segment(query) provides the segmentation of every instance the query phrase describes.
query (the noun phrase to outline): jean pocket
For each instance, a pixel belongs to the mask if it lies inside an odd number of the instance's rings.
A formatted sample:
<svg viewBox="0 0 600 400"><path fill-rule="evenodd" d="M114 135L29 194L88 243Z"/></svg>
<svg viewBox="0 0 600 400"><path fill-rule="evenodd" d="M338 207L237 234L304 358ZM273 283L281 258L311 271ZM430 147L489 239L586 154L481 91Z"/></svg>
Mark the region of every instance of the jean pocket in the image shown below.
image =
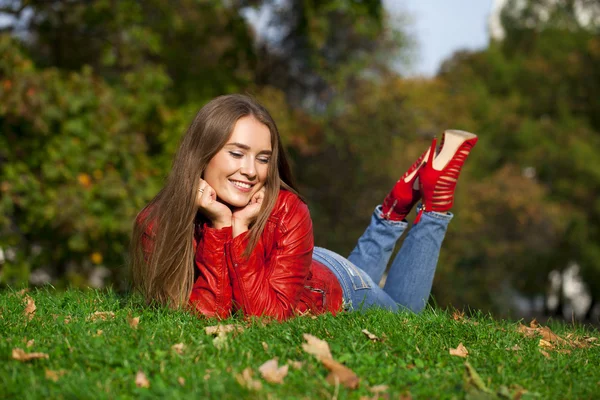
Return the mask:
<svg viewBox="0 0 600 400"><path fill-rule="evenodd" d="M368 279L365 277L365 273L353 264L349 262L344 262L343 264L349 275L353 286L353 290L372 289Z"/></svg>

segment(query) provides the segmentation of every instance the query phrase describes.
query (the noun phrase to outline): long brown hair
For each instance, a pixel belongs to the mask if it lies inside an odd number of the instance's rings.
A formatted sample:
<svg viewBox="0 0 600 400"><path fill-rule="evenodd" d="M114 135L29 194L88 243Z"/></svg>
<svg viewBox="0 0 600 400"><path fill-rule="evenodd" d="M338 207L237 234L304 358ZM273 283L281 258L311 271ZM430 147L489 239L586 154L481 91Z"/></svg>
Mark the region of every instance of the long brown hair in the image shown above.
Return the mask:
<svg viewBox="0 0 600 400"><path fill-rule="evenodd" d="M194 260L193 239L195 222L202 221L202 216L197 215L196 196L200 178L209 162L228 141L238 119L250 115L270 129L272 152L265 187L265 195L260 212L250 229L248 246L244 253L247 257L257 244L277 199L280 187L299 195L282 145L278 129L268 111L254 99L245 95L236 94L217 97L205 105L197 114L182 140L174 159L172 168L163 188L138 215L133 230L130 253L133 288L141 292L147 301L177 307L185 305L189 299L194 279Z"/></svg>

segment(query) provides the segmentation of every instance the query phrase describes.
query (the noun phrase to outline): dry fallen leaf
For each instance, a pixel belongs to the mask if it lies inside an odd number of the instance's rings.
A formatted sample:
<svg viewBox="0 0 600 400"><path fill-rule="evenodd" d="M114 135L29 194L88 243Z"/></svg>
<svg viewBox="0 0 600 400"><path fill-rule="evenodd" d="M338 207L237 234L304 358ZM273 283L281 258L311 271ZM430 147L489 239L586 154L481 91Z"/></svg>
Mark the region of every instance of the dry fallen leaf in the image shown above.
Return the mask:
<svg viewBox="0 0 600 400"><path fill-rule="evenodd" d="M174 345L170 348L179 354L183 354L183 349L184 351L185 345L182 343L178 343Z"/></svg>
<svg viewBox="0 0 600 400"><path fill-rule="evenodd" d="M350 389L354 389L358 388L360 382L358 377L352 370L340 363L336 361L331 358L322 358L321 361L326 368L331 371L331 372L327 378L327 380L330 384L334 385L338 382L346 387Z"/></svg>
<svg viewBox="0 0 600 400"><path fill-rule="evenodd" d="M554 349L554 348L553 344L548 341L544 340L545 339L540 339L539 342L539 347L540 347L548 349Z"/></svg>
<svg viewBox="0 0 600 400"><path fill-rule="evenodd" d="M454 349L450 348L449 353L450 355L462 357L467 357L468 353L469 355L468 351L465 346L461 343L460 342L456 349Z"/></svg>
<svg viewBox="0 0 600 400"><path fill-rule="evenodd" d="M283 383L283 380L288 373L289 365L278 366L278 362L277 357L266 362L259 367L259 371L262 377L267 381L271 383L275 383L279 384Z"/></svg>
<svg viewBox="0 0 600 400"><path fill-rule="evenodd" d="M361 332L366 335L369 340L374 341L382 341L382 339L381 339L367 330L368 329L363 329Z"/></svg>
<svg viewBox="0 0 600 400"><path fill-rule="evenodd" d="M90 321L94 322L100 320L105 321L109 319L114 319L115 317L115 313L111 311L105 312L98 311L91 314L87 317L87 320Z"/></svg>
<svg viewBox="0 0 600 400"><path fill-rule="evenodd" d="M29 292L30 290L29 288L25 288L23 289L22 289L17 292L16 293L17 296L22 296Z"/></svg>
<svg viewBox="0 0 600 400"><path fill-rule="evenodd" d="M540 353L545 357L548 359L550 359L551 358L548 352L547 352L543 350L539 349Z"/></svg>
<svg viewBox="0 0 600 400"><path fill-rule="evenodd" d="M511 351L517 351L521 350L520 346L517 344L514 345L514 346L510 348L508 347L507 346L506 350Z"/></svg>
<svg viewBox="0 0 600 400"><path fill-rule="evenodd" d="M213 340L213 345L219 349L224 348L227 344L227 333L236 331L241 332L244 328L239 325L230 324L228 325L220 325L205 327L206 334L211 335L217 335Z"/></svg>
<svg viewBox="0 0 600 400"><path fill-rule="evenodd" d="M103 334L103 330L97 330L97 332L92 336L97 337L98 337L102 335Z"/></svg>
<svg viewBox="0 0 600 400"><path fill-rule="evenodd" d="M137 317L133 317L135 318L128 317L128 322L131 328L136 329L137 329L139 322L140 318L139 316Z"/></svg>
<svg viewBox="0 0 600 400"><path fill-rule="evenodd" d="M28 319L29 320L31 321L35 314L36 308L35 302L34 301L29 295L25 295L24 298L23 298L26 304L24 311L24 313Z"/></svg>
<svg viewBox="0 0 600 400"><path fill-rule="evenodd" d="M64 320L64 322L65 324L69 324L71 321L71 316L67 316Z"/></svg>
<svg viewBox="0 0 600 400"><path fill-rule="evenodd" d="M35 342L35 340L33 339L29 340L28 340L26 344L26 347L29 348L33 346Z"/></svg>
<svg viewBox="0 0 600 400"><path fill-rule="evenodd" d="M287 359L287 364L291 366L292 368L296 369L300 369L303 367L304 363L304 362L299 361L295 361Z"/></svg>
<svg viewBox="0 0 600 400"><path fill-rule="evenodd" d="M262 383L258 380L252 378L253 373L251 368L249 367L243 370L242 374L234 374L237 381L241 386L245 387L250 390L260 390L262 387Z"/></svg>
<svg viewBox="0 0 600 400"><path fill-rule="evenodd" d="M221 332L213 339L213 345L218 349L222 349L226 347L227 345L227 336L225 333Z"/></svg>
<svg viewBox="0 0 600 400"><path fill-rule="evenodd" d="M387 391L389 387L387 385L383 384L379 385L376 385L370 388L370 390L371 392L376 394L383 393Z"/></svg>
<svg viewBox="0 0 600 400"><path fill-rule="evenodd" d="M182 377L178 377L178 379L177 379L179 384L182 386L186 385L185 384L185 379Z"/></svg>
<svg viewBox="0 0 600 400"><path fill-rule="evenodd" d="M205 330L206 334L211 335L217 335L223 333L227 333L235 331L241 332L244 328L239 325L229 324L227 325L220 325L205 327Z"/></svg>
<svg viewBox="0 0 600 400"><path fill-rule="evenodd" d="M534 329L539 327L539 324L535 318L530 322L530 328L533 328Z"/></svg>
<svg viewBox="0 0 600 400"><path fill-rule="evenodd" d="M262 346L265 352L268 351L269 346L268 345L267 343L263 341L262 344Z"/></svg>
<svg viewBox="0 0 600 400"><path fill-rule="evenodd" d="M538 331L546 341L553 343L566 344L566 340L565 340L557 335L553 332L551 331L549 327L545 326L546 327L542 327L538 328Z"/></svg>
<svg viewBox="0 0 600 400"><path fill-rule="evenodd" d="M307 342L307 343L302 344L302 347L305 352L315 355L320 360L333 358L331 354L329 346L327 342L316 337L312 335L306 333L302 335Z"/></svg>
<svg viewBox="0 0 600 400"><path fill-rule="evenodd" d="M51 381L57 382L61 376L63 376L68 371L63 370L55 371L46 369L45 371L45 375L46 379L53 380Z"/></svg>
<svg viewBox="0 0 600 400"><path fill-rule="evenodd" d="M399 400L411 400L413 399L411 393L409 392L405 392L401 393L398 399Z"/></svg>
<svg viewBox="0 0 600 400"><path fill-rule="evenodd" d="M25 353L25 351L20 348L14 348L12 351L12 358L16 360L24 362L36 359L43 359L41 358L48 359L49 355L45 353L38 352L30 353Z"/></svg>
<svg viewBox="0 0 600 400"><path fill-rule="evenodd" d="M136 386L140 388L148 388L150 387L150 383L143 371L139 370L136 375L135 382Z"/></svg>
<svg viewBox="0 0 600 400"><path fill-rule="evenodd" d="M528 327L524 325L520 324L519 325L517 328L517 331L523 334L524 336L529 337L534 337L537 333L537 329Z"/></svg>
<svg viewBox="0 0 600 400"><path fill-rule="evenodd" d="M457 321L463 320L464 318L464 313L463 311L455 310L453 313L452 318Z"/></svg>

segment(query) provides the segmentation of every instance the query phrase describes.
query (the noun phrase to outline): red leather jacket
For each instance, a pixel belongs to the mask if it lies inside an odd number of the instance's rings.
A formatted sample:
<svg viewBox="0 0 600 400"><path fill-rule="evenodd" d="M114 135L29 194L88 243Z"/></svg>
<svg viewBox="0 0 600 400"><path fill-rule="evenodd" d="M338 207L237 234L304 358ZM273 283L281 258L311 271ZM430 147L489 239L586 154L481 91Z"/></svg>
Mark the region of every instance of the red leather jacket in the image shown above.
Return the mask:
<svg viewBox="0 0 600 400"><path fill-rule="evenodd" d="M248 231L233 238L231 227L216 229L204 225L197 227L195 234L195 251L196 279L190 298L190 304L205 316L225 318L233 311L242 310L245 315L271 316L280 320L308 312L317 314L329 311L335 314L342 307L342 289L335 275L326 267L312 259L313 243L312 223L307 206L299 197L289 191L281 190L276 203L256 247L247 259L241 257L248 242Z"/></svg>

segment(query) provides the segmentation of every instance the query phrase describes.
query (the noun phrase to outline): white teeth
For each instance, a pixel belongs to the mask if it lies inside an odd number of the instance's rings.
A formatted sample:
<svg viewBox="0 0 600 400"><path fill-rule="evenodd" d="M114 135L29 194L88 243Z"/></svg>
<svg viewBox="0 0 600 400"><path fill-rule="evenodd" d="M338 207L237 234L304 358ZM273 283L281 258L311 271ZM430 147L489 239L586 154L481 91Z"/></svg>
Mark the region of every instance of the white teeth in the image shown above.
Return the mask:
<svg viewBox="0 0 600 400"><path fill-rule="evenodd" d="M239 187L244 188L251 188L252 186L252 185L236 181L229 181L233 184Z"/></svg>

